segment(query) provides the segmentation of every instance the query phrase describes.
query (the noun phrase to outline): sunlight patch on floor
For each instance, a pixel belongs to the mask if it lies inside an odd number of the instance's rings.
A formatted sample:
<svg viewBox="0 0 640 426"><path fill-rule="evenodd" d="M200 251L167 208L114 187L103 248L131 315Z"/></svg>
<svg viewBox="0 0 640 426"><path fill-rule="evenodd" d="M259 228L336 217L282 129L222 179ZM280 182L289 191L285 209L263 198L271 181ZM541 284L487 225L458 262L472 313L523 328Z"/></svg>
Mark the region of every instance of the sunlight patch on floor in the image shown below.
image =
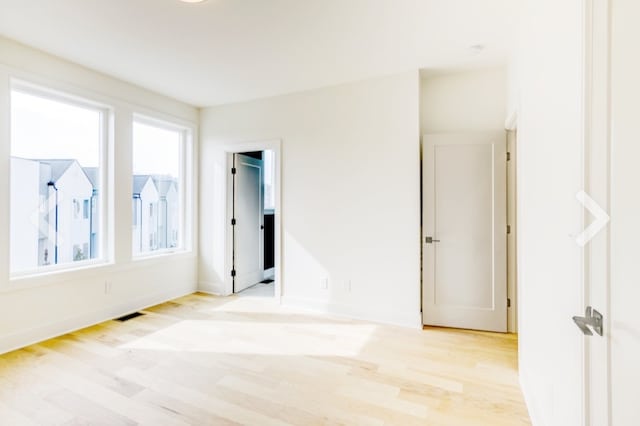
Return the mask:
<svg viewBox="0 0 640 426"><path fill-rule="evenodd" d="M251 321L222 321L184 320L146 336L120 346L123 349L220 353L307 356L339 356L352 357L358 355L377 329L377 325L365 324L345 324L325 322L296 324L284 324L280 327L274 327L273 323L262 323Z"/></svg>

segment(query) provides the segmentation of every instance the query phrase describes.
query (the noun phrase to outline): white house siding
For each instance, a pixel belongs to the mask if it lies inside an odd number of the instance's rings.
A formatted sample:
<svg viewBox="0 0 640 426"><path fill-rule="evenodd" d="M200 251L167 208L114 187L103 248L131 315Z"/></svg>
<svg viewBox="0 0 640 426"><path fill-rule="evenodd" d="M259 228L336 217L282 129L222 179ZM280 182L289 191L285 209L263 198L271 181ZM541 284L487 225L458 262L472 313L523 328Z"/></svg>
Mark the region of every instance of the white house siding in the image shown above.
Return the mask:
<svg viewBox="0 0 640 426"><path fill-rule="evenodd" d="M157 233L158 237L158 248L169 248L176 247L178 242L179 210L179 202L177 182L176 179L170 176L153 176L153 180L159 192Z"/></svg>
<svg viewBox="0 0 640 426"><path fill-rule="evenodd" d="M158 240L157 236L158 224L158 213L159 193L155 184L150 176L134 176L134 211L133 213L136 217L133 228L133 253L137 254L152 251L158 249Z"/></svg>
<svg viewBox="0 0 640 426"><path fill-rule="evenodd" d="M89 259L90 229L90 203L93 187L78 162L74 162L55 183L58 190L58 263L63 263L81 260Z"/></svg>
<svg viewBox="0 0 640 426"><path fill-rule="evenodd" d="M177 187L177 183L174 182L169 189L166 195L166 223L167 233L166 235L167 243L166 247L170 248L173 247L177 247L179 235L178 236L179 224L179 195Z"/></svg>
<svg viewBox="0 0 640 426"><path fill-rule="evenodd" d="M40 208L39 185L39 163L31 160L16 158L11 158L10 169L10 182L11 186L10 197L10 245L11 249L10 258L12 272L17 272L34 269L38 266L38 253Z"/></svg>

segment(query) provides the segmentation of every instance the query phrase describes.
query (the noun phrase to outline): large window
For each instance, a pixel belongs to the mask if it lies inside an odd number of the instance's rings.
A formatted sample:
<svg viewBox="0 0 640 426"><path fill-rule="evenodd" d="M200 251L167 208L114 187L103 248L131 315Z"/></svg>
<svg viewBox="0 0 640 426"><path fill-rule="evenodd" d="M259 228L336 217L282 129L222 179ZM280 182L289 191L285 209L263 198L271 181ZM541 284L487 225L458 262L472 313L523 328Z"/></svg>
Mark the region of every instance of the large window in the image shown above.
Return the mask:
<svg viewBox="0 0 640 426"><path fill-rule="evenodd" d="M104 136L105 110L83 102L17 84L11 90L10 230L10 267L12 273L37 272L46 268L51 269L59 265L75 266L79 262L88 262L102 257L103 236L102 231L101 199L102 153Z"/></svg>
<svg viewBox="0 0 640 426"><path fill-rule="evenodd" d="M134 255L148 254L159 251L173 250L182 248L184 207L184 197L183 193L184 183L183 165L185 156L185 141L186 131L177 127L139 118L133 124L133 205L132 238Z"/></svg>

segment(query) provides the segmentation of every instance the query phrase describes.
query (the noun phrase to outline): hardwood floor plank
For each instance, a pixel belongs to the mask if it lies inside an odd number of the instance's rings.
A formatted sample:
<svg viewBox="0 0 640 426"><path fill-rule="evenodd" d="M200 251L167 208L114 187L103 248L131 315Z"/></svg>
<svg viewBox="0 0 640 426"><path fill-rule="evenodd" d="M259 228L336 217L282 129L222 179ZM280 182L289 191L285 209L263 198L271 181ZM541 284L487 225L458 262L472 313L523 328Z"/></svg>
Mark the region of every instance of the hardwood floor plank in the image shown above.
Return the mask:
<svg viewBox="0 0 640 426"><path fill-rule="evenodd" d="M0 425L221 425L330 425L525 426L530 424L519 387L517 372L517 335L429 327L419 330L306 313L285 308L266 298L232 296L223 298L196 293L142 311L146 314L125 322L109 321L0 356Z"/></svg>

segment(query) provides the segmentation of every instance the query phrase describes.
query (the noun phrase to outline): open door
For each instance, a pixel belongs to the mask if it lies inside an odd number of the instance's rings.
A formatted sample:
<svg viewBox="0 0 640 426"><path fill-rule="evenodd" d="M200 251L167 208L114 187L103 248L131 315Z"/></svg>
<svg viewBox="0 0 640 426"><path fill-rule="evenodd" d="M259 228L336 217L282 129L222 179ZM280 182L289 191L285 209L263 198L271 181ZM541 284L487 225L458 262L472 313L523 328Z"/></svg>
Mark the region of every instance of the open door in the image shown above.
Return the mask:
<svg viewBox="0 0 640 426"><path fill-rule="evenodd" d="M234 154L233 191L233 268L234 272L233 289L235 294L263 280L264 265L263 248L264 210L263 195L263 161L243 154Z"/></svg>
<svg viewBox="0 0 640 426"><path fill-rule="evenodd" d="M506 209L506 135L503 130L489 133L455 134L428 134L423 137L423 304L423 324L430 325L507 332L506 240L507 236Z"/></svg>

